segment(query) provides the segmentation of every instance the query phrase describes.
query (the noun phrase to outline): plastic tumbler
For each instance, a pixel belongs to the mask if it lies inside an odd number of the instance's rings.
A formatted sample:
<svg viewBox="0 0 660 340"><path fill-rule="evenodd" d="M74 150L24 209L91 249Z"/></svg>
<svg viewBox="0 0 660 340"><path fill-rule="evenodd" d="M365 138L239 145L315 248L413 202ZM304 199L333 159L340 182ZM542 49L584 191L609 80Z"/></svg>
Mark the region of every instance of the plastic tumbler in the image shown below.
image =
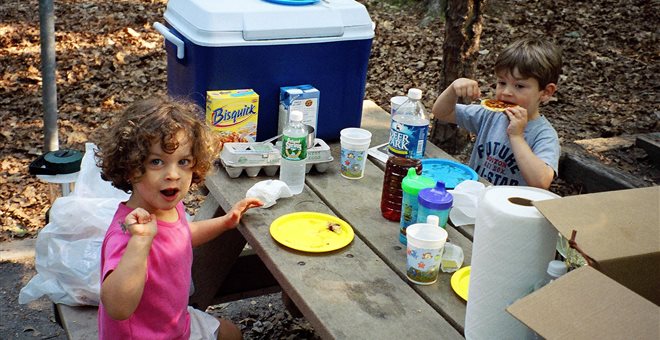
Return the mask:
<svg viewBox="0 0 660 340"><path fill-rule="evenodd" d="M340 157L340 174L344 177L350 179L358 179L363 177L365 164L367 157L367 151L369 147L371 139L371 132L360 128L345 128L340 131L341 156Z"/></svg>
<svg viewBox="0 0 660 340"><path fill-rule="evenodd" d="M441 260L443 251L448 235L446 230L438 227L438 217L431 215L426 223L417 223L412 225L407 228L407 262L406 271L407 277L411 282L422 285L427 285L436 283L441 264Z"/></svg>
<svg viewBox="0 0 660 340"><path fill-rule="evenodd" d="M391 115L393 116L396 111L399 107L401 105L407 100L408 100L408 97L406 96L395 96L390 99L391 109Z"/></svg>
<svg viewBox="0 0 660 340"><path fill-rule="evenodd" d="M439 226L445 228L449 215L450 210L453 204L453 197L450 193L446 191L445 183L438 180L435 187L421 190L418 195L418 203L419 205L417 219L418 223L426 221L427 216L432 215L438 216L440 220Z"/></svg>
<svg viewBox="0 0 660 340"><path fill-rule="evenodd" d="M406 245L406 228L410 225L417 222L418 204L418 194L422 189L431 188L437 183L431 178L418 175L415 168L409 168L407 175L402 182L402 191L403 195L401 208L400 229L399 239L402 244Z"/></svg>

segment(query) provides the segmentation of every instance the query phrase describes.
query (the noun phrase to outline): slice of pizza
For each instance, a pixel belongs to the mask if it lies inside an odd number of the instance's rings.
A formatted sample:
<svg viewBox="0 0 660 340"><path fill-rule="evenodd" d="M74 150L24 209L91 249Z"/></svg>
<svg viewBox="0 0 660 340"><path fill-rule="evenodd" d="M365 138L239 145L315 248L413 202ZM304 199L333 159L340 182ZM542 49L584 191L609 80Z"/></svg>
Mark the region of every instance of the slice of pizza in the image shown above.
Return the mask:
<svg viewBox="0 0 660 340"><path fill-rule="evenodd" d="M501 101L494 99L485 99L481 101L481 105L485 108L492 111L502 112L506 110L505 109L518 106L515 104L509 103Z"/></svg>

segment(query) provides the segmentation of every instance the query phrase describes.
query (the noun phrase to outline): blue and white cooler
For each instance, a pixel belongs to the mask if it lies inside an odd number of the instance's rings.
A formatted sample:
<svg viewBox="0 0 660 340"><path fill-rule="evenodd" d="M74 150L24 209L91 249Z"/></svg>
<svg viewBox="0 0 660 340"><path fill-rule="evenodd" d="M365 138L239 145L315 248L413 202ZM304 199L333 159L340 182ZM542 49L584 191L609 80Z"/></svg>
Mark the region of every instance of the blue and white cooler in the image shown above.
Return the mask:
<svg viewBox="0 0 660 340"><path fill-rule="evenodd" d="M365 91L367 67L375 27L365 7L353 0L170 0L164 14L166 25L155 23L154 27L164 35L167 54L168 92L172 97L185 97L205 108L206 90L254 89L260 96L257 132L257 140L263 140L277 135L278 121L279 89L283 86L309 84L320 90L317 137L327 140L338 140L341 128L360 126L362 106Z"/></svg>

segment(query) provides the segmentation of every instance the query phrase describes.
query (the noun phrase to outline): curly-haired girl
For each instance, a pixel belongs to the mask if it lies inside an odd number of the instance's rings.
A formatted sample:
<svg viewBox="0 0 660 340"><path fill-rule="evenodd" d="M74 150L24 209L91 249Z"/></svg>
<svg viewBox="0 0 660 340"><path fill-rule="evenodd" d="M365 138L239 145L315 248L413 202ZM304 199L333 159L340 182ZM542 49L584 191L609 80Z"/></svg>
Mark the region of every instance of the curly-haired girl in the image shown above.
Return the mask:
<svg viewBox="0 0 660 340"><path fill-rule="evenodd" d="M235 204L226 215L203 221L187 222L182 201L192 184L201 182L211 167L215 152L210 131L195 115L197 109L194 105L163 97L144 100L131 105L115 123L100 135L96 152L97 162L102 171L102 177L116 187L130 194L128 201L120 203L103 241L101 267L101 302L99 308L99 339L241 339L241 332L231 321L219 319L188 306L188 294L191 281L192 248L211 240L238 223L244 211L263 204L257 199L247 198Z"/></svg>

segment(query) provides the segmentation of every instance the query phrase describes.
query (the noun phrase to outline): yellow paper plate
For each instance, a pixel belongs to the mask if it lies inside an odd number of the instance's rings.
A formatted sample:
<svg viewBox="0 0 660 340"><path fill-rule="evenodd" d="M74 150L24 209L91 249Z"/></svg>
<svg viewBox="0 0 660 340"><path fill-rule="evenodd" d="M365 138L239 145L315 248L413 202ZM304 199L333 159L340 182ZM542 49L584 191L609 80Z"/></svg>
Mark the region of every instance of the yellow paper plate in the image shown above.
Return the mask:
<svg viewBox="0 0 660 340"><path fill-rule="evenodd" d="M309 252L326 252L339 249L349 244L354 239L354 232L352 228L348 223L337 217L326 214L314 212L298 212L284 215L273 221L270 227L271 236L280 243L286 246L297 250ZM331 224L339 225L339 231L333 231L329 228Z"/></svg>
<svg viewBox="0 0 660 340"><path fill-rule="evenodd" d="M456 293L458 295L466 301L468 300L468 293L470 274L471 270L471 266L467 266L460 269L453 274L451 278L451 285L453 289Z"/></svg>

